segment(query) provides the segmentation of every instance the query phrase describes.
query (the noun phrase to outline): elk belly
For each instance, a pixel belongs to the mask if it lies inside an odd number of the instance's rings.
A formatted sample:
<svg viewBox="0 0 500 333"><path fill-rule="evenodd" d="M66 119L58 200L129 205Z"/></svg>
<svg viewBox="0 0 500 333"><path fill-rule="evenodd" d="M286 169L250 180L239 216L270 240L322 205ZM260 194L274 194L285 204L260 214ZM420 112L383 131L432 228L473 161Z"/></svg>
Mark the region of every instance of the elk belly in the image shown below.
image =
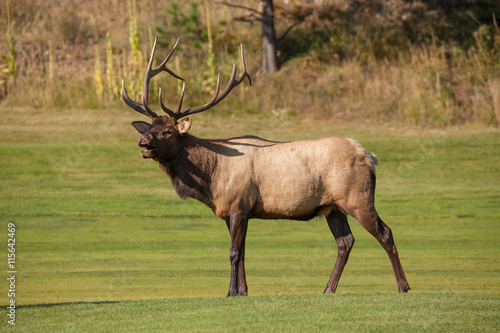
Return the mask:
<svg viewBox="0 0 500 333"><path fill-rule="evenodd" d="M261 215L265 218L309 219L317 215L319 207L323 205L323 187L320 178L314 170L310 170L301 160L294 159L283 158L276 163L268 163L265 174L259 183L259 195L255 207L255 214Z"/></svg>

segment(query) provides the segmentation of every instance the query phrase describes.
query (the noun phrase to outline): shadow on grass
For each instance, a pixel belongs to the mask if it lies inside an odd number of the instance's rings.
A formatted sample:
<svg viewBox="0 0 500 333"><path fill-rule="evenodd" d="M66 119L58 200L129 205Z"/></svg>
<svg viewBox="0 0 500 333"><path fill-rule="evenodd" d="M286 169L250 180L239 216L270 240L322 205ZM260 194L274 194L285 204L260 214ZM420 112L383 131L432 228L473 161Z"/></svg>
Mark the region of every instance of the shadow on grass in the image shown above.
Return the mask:
<svg viewBox="0 0 500 333"><path fill-rule="evenodd" d="M15 307L18 309L42 308L47 308L63 306L80 305L96 305L113 304L122 303L135 302L139 302L139 300L131 300L129 301L97 301L81 302L83 301L77 302L67 302L53 303L35 304L21 305Z"/></svg>

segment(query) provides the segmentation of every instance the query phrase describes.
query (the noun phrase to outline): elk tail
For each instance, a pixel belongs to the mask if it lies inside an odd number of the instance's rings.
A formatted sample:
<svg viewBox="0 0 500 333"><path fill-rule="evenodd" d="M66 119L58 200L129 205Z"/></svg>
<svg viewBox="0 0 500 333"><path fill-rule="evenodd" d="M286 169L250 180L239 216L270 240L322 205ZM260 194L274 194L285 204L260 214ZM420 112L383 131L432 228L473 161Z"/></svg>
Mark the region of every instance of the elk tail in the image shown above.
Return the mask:
<svg viewBox="0 0 500 333"><path fill-rule="evenodd" d="M364 149L356 140L352 139L347 139L350 141L360 154L364 154L367 159L371 165L371 169L375 175L375 166L378 165L378 159L376 155Z"/></svg>
<svg viewBox="0 0 500 333"><path fill-rule="evenodd" d="M377 166L379 162L377 156L374 154L370 152L367 152L368 156L372 162L375 167L376 164Z"/></svg>

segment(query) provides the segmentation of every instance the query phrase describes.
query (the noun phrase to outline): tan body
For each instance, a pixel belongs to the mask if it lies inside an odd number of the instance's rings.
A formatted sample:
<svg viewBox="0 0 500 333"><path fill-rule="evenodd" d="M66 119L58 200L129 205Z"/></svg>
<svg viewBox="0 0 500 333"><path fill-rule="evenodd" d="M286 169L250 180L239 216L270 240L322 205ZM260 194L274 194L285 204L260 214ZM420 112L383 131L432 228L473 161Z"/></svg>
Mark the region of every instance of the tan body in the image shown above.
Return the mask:
<svg viewBox="0 0 500 333"><path fill-rule="evenodd" d="M274 219L292 219L307 220L319 215L327 215L333 210L339 209L345 212L350 210L349 202L372 200L373 196L371 185L376 159L373 154L366 152L356 141L344 138L333 137L316 140L288 142L273 142L250 136L225 139L205 140L190 137L186 140L193 142L186 146L186 160L181 163L202 164L203 173L213 175L208 186L208 191L212 196L203 195L204 190L190 195L211 207L216 215L224 219L229 212L240 211L251 212L249 218ZM177 173L173 179L173 183L181 197L190 196L184 190L186 186L178 176L185 177L186 183L195 176L186 171Z"/></svg>
<svg viewBox="0 0 500 333"><path fill-rule="evenodd" d="M374 206L376 156L366 151L354 140L336 137L308 141L282 142L269 141L252 136L246 136L223 139L200 139L188 134L192 121L185 116L204 111L216 105L248 77L241 48L243 73L236 79L236 64L226 86L221 92L219 78L212 99L206 104L181 111L184 94L183 88L177 111L170 110L162 103L160 91L160 103L167 116L159 116L148 107L149 80L161 72L167 72L178 79L183 80L165 66L175 50L175 46L168 56L156 69L152 69L156 40L144 78L144 90L141 104L131 100L123 85L122 96L128 106L152 119L152 123L139 121L131 123L142 135L137 142L139 146L145 148L141 155L159 162L161 167L170 177L174 187L181 198L195 198L210 207L216 215L225 221L231 237L230 257L231 265L231 275L228 296L247 295L248 290L246 281L244 264L246 232L249 218L274 219L294 219L307 220L319 215L324 215L337 244L338 254L334 268L324 293L334 293L354 242L346 215L352 215L370 233L377 239L386 251L393 267L399 292L406 292L410 289L402 268L390 229L379 217Z"/></svg>

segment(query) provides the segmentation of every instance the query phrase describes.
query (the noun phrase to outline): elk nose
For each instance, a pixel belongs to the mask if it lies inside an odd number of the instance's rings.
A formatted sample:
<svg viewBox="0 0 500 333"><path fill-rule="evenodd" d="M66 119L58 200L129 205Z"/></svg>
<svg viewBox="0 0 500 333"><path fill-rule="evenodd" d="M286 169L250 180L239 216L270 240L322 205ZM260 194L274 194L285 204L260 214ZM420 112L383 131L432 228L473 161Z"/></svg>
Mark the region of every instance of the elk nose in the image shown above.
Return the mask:
<svg viewBox="0 0 500 333"><path fill-rule="evenodd" d="M152 139L152 136L150 134L146 133L147 134L143 134L138 140L138 146L143 147L149 145Z"/></svg>

